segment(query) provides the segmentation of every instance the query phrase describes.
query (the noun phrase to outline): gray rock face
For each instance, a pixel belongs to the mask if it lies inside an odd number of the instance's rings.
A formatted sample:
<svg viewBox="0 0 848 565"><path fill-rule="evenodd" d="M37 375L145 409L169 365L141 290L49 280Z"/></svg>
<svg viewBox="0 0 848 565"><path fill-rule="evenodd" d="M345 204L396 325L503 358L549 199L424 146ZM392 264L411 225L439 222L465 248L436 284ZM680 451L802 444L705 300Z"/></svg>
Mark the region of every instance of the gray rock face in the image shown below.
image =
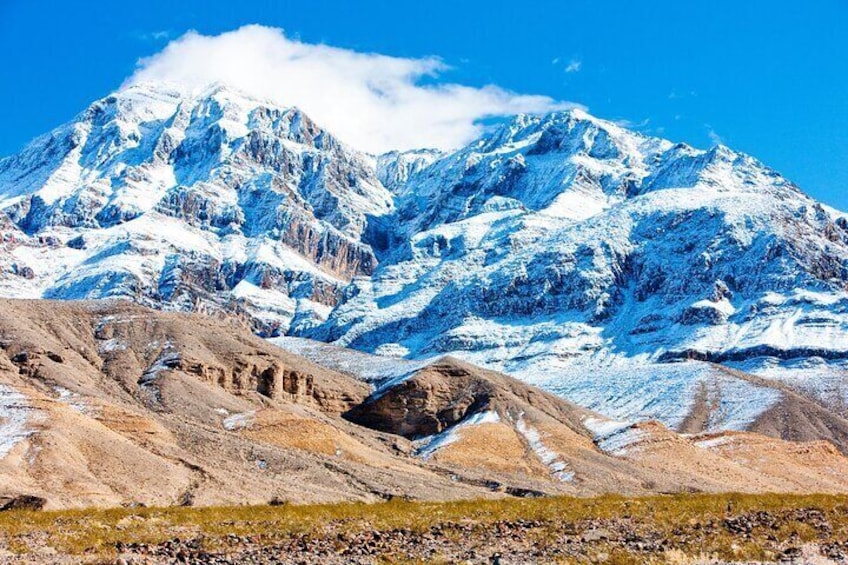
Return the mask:
<svg viewBox="0 0 848 565"><path fill-rule="evenodd" d="M296 109L278 108L218 85L198 95L188 95L158 86L136 86L96 102L73 121L34 141L21 154L0 161L0 200L7 237L2 254L4 295L64 298L123 297L165 309L238 310L249 316L260 334L285 333L296 317L302 325L322 320L353 276L372 274L378 261L366 239L370 224L393 210L392 197L377 178L374 159L342 144Z"/></svg>

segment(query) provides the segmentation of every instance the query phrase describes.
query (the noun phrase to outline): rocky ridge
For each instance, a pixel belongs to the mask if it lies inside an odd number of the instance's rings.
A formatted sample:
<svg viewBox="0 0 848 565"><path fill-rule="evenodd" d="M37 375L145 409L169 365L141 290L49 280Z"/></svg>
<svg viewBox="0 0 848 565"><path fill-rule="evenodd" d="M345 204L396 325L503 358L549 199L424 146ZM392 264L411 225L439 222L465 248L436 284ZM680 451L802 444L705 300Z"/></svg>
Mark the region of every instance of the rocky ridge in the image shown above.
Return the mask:
<svg viewBox="0 0 848 565"><path fill-rule="evenodd" d="M165 309L243 313L259 333L273 334L287 331L294 318L320 318L335 304L352 276L371 274L378 262L367 241L370 222L392 211L392 197L376 177L373 159L342 144L296 109L283 109L218 84L192 96L164 86L138 85L97 101L73 121L35 140L18 155L0 161L0 202L6 227L3 246L4 295L68 299L121 297Z"/></svg>

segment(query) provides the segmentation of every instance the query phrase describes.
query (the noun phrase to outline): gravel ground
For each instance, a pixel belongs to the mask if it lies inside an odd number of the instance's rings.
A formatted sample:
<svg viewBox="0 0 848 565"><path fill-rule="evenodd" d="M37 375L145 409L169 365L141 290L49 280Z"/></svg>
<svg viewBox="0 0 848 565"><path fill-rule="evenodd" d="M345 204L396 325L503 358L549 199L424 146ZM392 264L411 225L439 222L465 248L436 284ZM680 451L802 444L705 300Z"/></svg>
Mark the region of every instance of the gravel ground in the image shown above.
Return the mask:
<svg viewBox="0 0 848 565"><path fill-rule="evenodd" d="M404 529L351 531L350 524L329 522L322 530L271 540L231 534L218 541L219 549L215 551L204 550L206 539L173 539L157 545L118 544L119 558L110 562L123 565L147 563L324 565L394 563L458 563L500 565L556 563L619 563L629 557L643 563L656 558L673 563L730 563L707 557L695 557L702 541L718 534L731 534L737 544L760 543L769 562L807 564L848 563L848 540L833 540L831 527L823 513L815 509L798 509L779 513L759 511L701 523L695 520L682 524L666 537L628 519L588 520L574 524L556 524L538 521L500 521L488 524L445 522L422 532ZM779 532L787 523L806 524L821 540L811 543L795 538L781 539Z"/></svg>

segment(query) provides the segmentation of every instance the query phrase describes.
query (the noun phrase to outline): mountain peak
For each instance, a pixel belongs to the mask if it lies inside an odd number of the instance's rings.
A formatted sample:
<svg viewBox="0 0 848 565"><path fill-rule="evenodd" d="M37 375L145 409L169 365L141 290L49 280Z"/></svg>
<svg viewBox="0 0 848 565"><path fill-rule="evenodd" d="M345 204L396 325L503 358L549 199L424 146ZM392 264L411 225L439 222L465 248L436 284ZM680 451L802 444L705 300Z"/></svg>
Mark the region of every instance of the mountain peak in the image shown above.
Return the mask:
<svg viewBox="0 0 848 565"><path fill-rule="evenodd" d="M71 123L34 142L20 154L0 162L0 203L19 237L14 254L4 257L11 269L34 273L32 278L12 281L10 293L15 296L49 296L55 298L129 297L143 304L168 308L194 308L202 301L205 310L225 310L231 307L262 314L253 318L258 332L283 332L298 315L308 321L326 314L351 276L370 273L377 263L372 249L363 241L370 218L382 217L393 210L392 196L378 180L372 159L338 142L297 108L283 108L247 95L227 84L213 84L190 93L166 84L129 85L92 104ZM50 270L31 263L25 250L37 249L45 238L55 243L60 256ZM206 269L216 270L210 279Z"/></svg>
<svg viewBox="0 0 848 565"><path fill-rule="evenodd" d="M168 82L144 81L126 84L109 96L114 97L126 98L143 97L155 99L162 98L190 100L213 98L249 101L253 103L274 106L278 106L268 99L255 96L236 86L222 81L214 81L201 86L191 87Z"/></svg>

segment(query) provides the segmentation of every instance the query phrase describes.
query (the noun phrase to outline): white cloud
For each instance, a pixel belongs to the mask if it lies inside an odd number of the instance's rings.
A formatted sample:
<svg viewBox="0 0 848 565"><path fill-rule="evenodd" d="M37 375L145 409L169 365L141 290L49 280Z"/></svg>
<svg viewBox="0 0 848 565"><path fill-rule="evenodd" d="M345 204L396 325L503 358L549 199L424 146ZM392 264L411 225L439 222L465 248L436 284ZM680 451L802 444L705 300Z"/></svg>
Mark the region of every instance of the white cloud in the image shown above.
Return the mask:
<svg viewBox="0 0 848 565"><path fill-rule="evenodd" d="M140 32L136 32L132 35L137 39L144 41L152 41L156 42L164 40L169 39L171 35L170 31L166 30L154 30L156 31Z"/></svg>
<svg viewBox="0 0 848 565"><path fill-rule="evenodd" d="M697 97L697 92L693 90L686 91L682 92L674 88L668 95L668 99L673 100L688 98L692 98Z"/></svg>
<svg viewBox="0 0 848 565"><path fill-rule="evenodd" d="M625 118L621 119L616 119L611 121L620 127L633 130L639 130L645 128L650 122L650 118L646 118L640 121L634 121Z"/></svg>
<svg viewBox="0 0 848 565"><path fill-rule="evenodd" d="M215 36L205 36L192 31L171 42L159 53L139 61L136 71L124 85L146 82L169 82L187 89L198 90L214 82L231 84L248 94L286 106L296 106L340 138L358 148L372 152L423 147L454 148L470 141L482 132L481 119L519 113L540 113L576 106L546 96L518 94L494 85L473 87L441 81L440 76L448 67L436 57L415 59L360 52L325 45L304 43L287 37L281 29L252 25Z"/></svg>
<svg viewBox="0 0 848 565"><path fill-rule="evenodd" d="M582 67L582 61L578 59L571 59L565 69L563 70L567 73L574 73L580 71Z"/></svg>
<svg viewBox="0 0 848 565"><path fill-rule="evenodd" d="M714 145L724 145L724 140L709 124L705 124L705 128L707 129L707 135L710 141Z"/></svg>

